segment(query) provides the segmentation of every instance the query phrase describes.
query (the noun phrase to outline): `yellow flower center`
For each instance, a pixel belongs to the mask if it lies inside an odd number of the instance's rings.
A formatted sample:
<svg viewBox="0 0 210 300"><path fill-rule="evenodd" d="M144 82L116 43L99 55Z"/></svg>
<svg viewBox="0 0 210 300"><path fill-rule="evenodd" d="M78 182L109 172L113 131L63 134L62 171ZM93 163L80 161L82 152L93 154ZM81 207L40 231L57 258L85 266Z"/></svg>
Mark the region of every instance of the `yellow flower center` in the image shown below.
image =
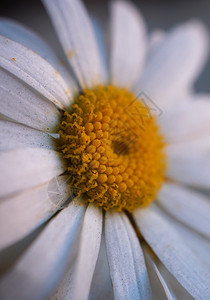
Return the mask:
<svg viewBox="0 0 210 300"><path fill-rule="evenodd" d="M102 86L89 90L85 90L77 97L71 106L69 112L65 111L60 124L60 149L68 163L67 171L69 175L69 183L75 194L83 201L88 202L92 202L97 206L102 206L105 210L113 208L119 211L123 209L131 212L137 207L142 207L146 206L155 199L157 193L163 181L166 164L166 159L164 151L164 143L155 120L141 100L136 100L134 94L126 90L111 86Z"/></svg>

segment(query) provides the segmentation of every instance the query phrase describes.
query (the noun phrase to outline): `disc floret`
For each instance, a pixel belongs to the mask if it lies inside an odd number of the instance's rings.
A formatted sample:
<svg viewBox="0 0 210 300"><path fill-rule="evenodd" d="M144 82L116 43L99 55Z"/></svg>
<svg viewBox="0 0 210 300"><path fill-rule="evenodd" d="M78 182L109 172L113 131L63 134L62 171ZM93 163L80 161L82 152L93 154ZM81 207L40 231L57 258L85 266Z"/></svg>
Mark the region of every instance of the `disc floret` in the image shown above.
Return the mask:
<svg viewBox="0 0 210 300"><path fill-rule="evenodd" d="M154 117L149 115L143 120L143 124L140 123L140 119L135 118L129 111L133 105L140 111L144 105L140 100L136 100L133 94L124 89L111 86L101 86L91 90L84 90L81 94L77 96L69 111L64 112L60 125L60 149L68 164L69 183L75 194L85 202L92 202L97 206L102 206L105 210L113 208L119 211L123 209L131 212L134 208L147 206L155 197L162 184L164 178L165 164L164 142Z"/></svg>

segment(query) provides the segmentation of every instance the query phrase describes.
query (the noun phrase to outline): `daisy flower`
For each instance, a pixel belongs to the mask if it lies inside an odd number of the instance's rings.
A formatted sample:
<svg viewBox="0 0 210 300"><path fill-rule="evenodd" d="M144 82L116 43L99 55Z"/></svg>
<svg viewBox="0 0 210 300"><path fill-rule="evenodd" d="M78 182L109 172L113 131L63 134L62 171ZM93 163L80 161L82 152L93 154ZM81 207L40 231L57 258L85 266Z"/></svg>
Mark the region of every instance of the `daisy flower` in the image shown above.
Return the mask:
<svg viewBox="0 0 210 300"><path fill-rule="evenodd" d="M157 31L148 36L144 19L131 3L124 1L111 2L109 65L100 48L102 41L82 3L77 0L43 0L66 56L66 61L62 65L49 46L33 32L16 22L6 19L0 19L0 163L1 167L0 184L0 247L1 269L0 292L2 299L82 299L209 299L209 236L210 209L208 196L203 191L210 191L210 108L209 95L196 95L193 91L193 85L203 67L208 55L209 47L208 33L200 22L192 21L179 25L166 33Z"/></svg>

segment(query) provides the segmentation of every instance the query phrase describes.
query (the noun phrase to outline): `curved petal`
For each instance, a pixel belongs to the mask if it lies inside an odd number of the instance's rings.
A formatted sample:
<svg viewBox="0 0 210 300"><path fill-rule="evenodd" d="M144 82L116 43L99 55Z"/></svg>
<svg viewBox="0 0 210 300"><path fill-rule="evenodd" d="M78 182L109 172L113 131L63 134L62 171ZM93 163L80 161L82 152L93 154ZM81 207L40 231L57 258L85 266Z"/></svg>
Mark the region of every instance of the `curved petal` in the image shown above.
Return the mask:
<svg viewBox="0 0 210 300"><path fill-rule="evenodd" d="M2 278L3 275L16 263L19 258L27 248L35 239L40 233L43 229L45 225L44 223L43 225L39 227L26 236L22 239L17 242L18 243L13 244L10 246L0 250L0 277Z"/></svg>
<svg viewBox="0 0 210 300"><path fill-rule="evenodd" d="M150 285L143 255L138 239L132 227L124 213L110 212L106 212L105 227L105 233L107 253L109 263L111 278L112 278L114 294L115 299L150 299L151 295Z"/></svg>
<svg viewBox="0 0 210 300"><path fill-rule="evenodd" d="M165 38L153 52L153 55L147 63L142 73L142 77L136 87L137 92L142 91L148 95L152 100L159 103L177 94L177 91L186 90L186 87L190 87L198 76L208 56L209 46L209 35L202 23L196 21L193 21L177 26L168 33Z"/></svg>
<svg viewBox="0 0 210 300"><path fill-rule="evenodd" d="M155 263L149 256L150 255L146 255L146 260L151 283L153 294L154 300L155 298L159 299L164 300L162 299L171 300L176 300L176 298L170 289L160 272L157 267Z"/></svg>
<svg viewBox="0 0 210 300"><path fill-rule="evenodd" d="M102 71L101 69L102 74L102 78L104 78L104 82L106 82L107 84L108 78L108 52L106 40L107 39L106 32L106 25L102 20L98 20L94 15L91 15L91 20L94 31L94 33L97 43L99 51L100 60L102 65Z"/></svg>
<svg viewBox="0 0 210 300"><path fill-rule="evenodd" d="M114 300L113 290L113 286L111 280L110 272L108 262L106 250L105 237L104 231L103 231L100 248L99 254L94 273L92 281L91 286L89 297L89 300Z"/></svg>
<svg viewBox="0 0 210 300"><path fill-rule="evenodd" d="M60 153L54 151L45 149L22 148L16 150L5 152L0 153L1 176L0 177L0 197L2 197L28 189L47 182L53 178L59 175L65 171L65 166L61 159Z"/></svg>
<svg viewBox="0 0 210 300"><path fill-rule="evenodd" d="M209 199L200 193L191 190L178 185L169 183L165 183L162 187L158 195L158 202L161 206L167 212L178 220L194 229L208 238L210 238L210 204Z"/></svg>
<svg viewBox="0 0 210 300"><path fill-rule="evenodd" d="M196 299L208 299L210 295L209 290L210 283L208 277L208 270L206 267L198 258L186 245L184 239L182 239L169 223L157 212L152 210L152 204L149 208L138 210L133 214L143 236L159 258L167 268L191 295Z"/></svg>
<svg viewBox="0 0 210 300"><path fill-rule="evenodd" d="M102 74L104 73L100 60L96 41L91 22L85 8L80 0L43 0L52 22L69 61L82 88L89 87L89 88L103 82Z"/></svg>
<svg viewBox="0 0 210 300"><path fill-rule="evenodd" d="M146 50L146 27L144 19L135 7L131 2L125 1L111 1L111 27L110 31L111 35L111 59L110 63L111 79L111 83L115 85L131 88L137 80L141 71L144 61Z"/></svg>
<svg viewBox="0 0 210 300"><path fill-rule="evenodd" d="M23 81L36 91L41 94L57 106L62 109L69 106L72 96L70 91L63 79L55 69L46 61L35 52L14 41L8 39L0 35L0 67L12 74L17 78Z"/></svg>
<svg viewBox="0 0 210 300"><path fill-rule="evenodd" d="M0 283L0 293L4 300L17 299L29 299L34 300L46 298L55 286L62 275L67 265L74 257L78 246L77 239L80 231L85 210L85 206L76 206L75 201L54 217L46 226L38 237L24 253L14 266L2 279Z"/></svg>
<svg viewBox="0 0 210 300"><path fill-rule="evenodd" d="M29 127L19 124L7 121L0 120L0 151L7 151L25 147L38 148L42 148L51 149L55 148L54 142L55 143L54 139L47 133L33 129Z"/></svg>
<svg viewBox="0 0 210 300"><path fill-rule="evenodd" d="M102 211L98 208L92 205L94 204L89 204L85 214L81 236L80 241L80 245L73 278L73 299L88 299L89 291L90 291L91 283L99 252L101 239L102 227ZM83 287L81 290L81 283L82 282Z"/></svg>
<svg viewBox="0 0 210 300"><path fill-rule="evenodd" d="M210 267L210 240L204 237L195 231L184 225L183 224L172 217L161 209L162 210L159 209L158 211L168 223L172 224L171 225L185 241L186 245L195 253L198 258L202 261L209 267Z"/></svg>
<svg viewBox="0 0 210 300"><path fill-rule="evenodd" d="M193 300L195 300L195 298L190 295L187 291L176 279L167 269L159 260L158 264L159 270L165 281L171 288L173 290L176 297L176 299Z"/></svg>
<svg viewBox="0 0 210 300"><path fill-rule="evenodd" d="M169 145L166 150L167 152L167 157L168 161L166 175L170 178L179 182L192 186L205 189L210 189L210 156L209 152L210 148L210 140L208 136L207 138L201 139L200 142L196 139L194 142L184 143Z"/></svg>
<svg viewBox="0 0 210 300"><path fill-rule="evenodd" d="M66 176L59 176L57 180L58 187L56 185L56 181L53 182L53 186L49 182L19 194L6 199L0 201L0 249L8 247L19 240L23 238L31 232L37 228L50 218L61 206L68 198L71 194L69 187L65 184ZM58 188L59 187L59 194L56 195L56 203L51 195L52 191L55 193Z"/></svg>
<svg viewBox="0 0 210 300"><path fill-rule="evenodd" d="M7 18L0 18L0 34L23 45L28 48L34 51L44 59L50 63L61 75L70 88L71 92L77 92L76 84L73 80L68 71L59 61L59 60L49 45L37 34L30 29L26 27L18 22Z"/></svg>
<svg viewBox="0 0 210 300"><path fill-rule="evenodd" d="M40 94L34 90L30 88L27 84L21 81L17 78L3 69L0 68L0 112L9 118L26 125L40 130L52 132L56 130L61 116L54 104L48 101Z"/></svg>
<svg viewBox="0 0 210 300"><path fill-rule="evenodd" d="M50 299L59 299L65 300L72 299L76 300L79 299L88 299L89 292L92 279L96 263L98 256L100 246L102 226L102 211L91 204L90 203L86 210L81 231L79 244L77 254L77 256L74 260L74 265L69 266L62 280L54 293ZM82 288L80 287L82 282Z"/></svg>

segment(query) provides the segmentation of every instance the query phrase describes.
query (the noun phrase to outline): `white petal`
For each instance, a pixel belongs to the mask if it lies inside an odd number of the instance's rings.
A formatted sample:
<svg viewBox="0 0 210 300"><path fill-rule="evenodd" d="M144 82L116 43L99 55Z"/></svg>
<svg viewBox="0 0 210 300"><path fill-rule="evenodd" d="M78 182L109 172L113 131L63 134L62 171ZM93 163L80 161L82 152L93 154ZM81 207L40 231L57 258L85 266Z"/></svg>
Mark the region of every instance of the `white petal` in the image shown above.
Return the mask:
<svg viewBox="0 0 210 300"><path fill-rule="evenodd" d="M102 227L102 211L98 208L97 208L90 204L87 209L85 214L82 231L81 233L79 251L74 274L73 279L73 299L88 299L89 291L90 291L91 283L99 252L101 239ZM83 288L81 290L81 281Z"/></svg>
<svg viewBox="0 0 210 300"><path fill-rule="evenodd" d="M113 286L111 280L110 273L107 256L106 249L105 238L104 229L103 231L99 254L94 273L93 277L89 296L89 300L114 300L113 290Z"/></svg>
<svg viewBox="0 0 210 300"><path fill-rule="evenodd" d="M111 81L114 85L123 86L128 88L132 87L138 78L143 65L145 55L146 51L146 28L144 20L140 13L137 10L137 8L127 1L112 1L111 4L111 59L110 63L111 77Z"/></svg>
<svg viewBox="0 0 210 300"><path fill-rule="evenodd" d="M179 299L190 300L195 300L195 298L190 295L187 291L175 278L167 269L159 260L158 263L158 267L161 274L164 278L166 282L171 288L173 290L177 300Z"/></svg>
<svg viewBox="0 0 210 300"><path fill-rule="evenodd" d="M176 298L168 286L158 269L155 263L149 256L150 255L146 255L146 259L148 270L150 277L151 284L153 293L153 297L158 299L175 300Z"/></svg>
<svg viewBox="0 0 210 300"><path fill-rule="evenodd" d="M60 154L54 151L45 149L22 148L16 150L5 152L0 153L1 176L0 177L0 196L3 197L16 192L19 192L46 182L59 175L64 172L65 168L61 158Z"/></svg>
<svg viewBox="0 0 210 300"><path fill-rule="evenodd" d="M149 35L148 47L148 51L146 59L148 60L148 58L150 59L154 53L154 52L156 49L163 41L166 35L165 31L158 29L154 30L156 31L151 32L150 37Z"/></svg>
<svg viewBox="0 0 210 300"><path fill-rule="evenodd" d="M11 246L7 247L8 248L1 249L0 254L0 262L1 260L0 269L0 275L1 277L12 267L14 263L16 263L19 258L23 253L28 246L32 243L41 231L43 229L44 225L39 227L34 231L32 232L16 243Z"/></svg>
<svg viewBox="0 0 210 300"><path fill-rule="evenodd" d="M97 84L102 83L102 66L100 60L96 42L91 22L85 8L80 0L65 0L61 1L57 0L43 0L44 3L47 9L60 41L63 47L67 57L73 69L82 88L95 86Z"/></svg>
<svg viewBox="0 0 210 300"><path fill-rule="evenodd" d="M78 248L77 256L74 260L74 265L68 267L63 279L54 293L51 299L55 299L57 298L65 300L72 299L76 300L79 299L88 299L89 292L92 279L100 247L101 236L102 226L102 211L90 204L87 209L85 214L81 232L80 236L80 240ZM82 288L80 287L82 282Z"/></svg>
<svg viewBox="0 0 210 300"><path fill-rule="evenodd" d="M61 75L70 88L71 91L76 91L76 85L71 77L69 72L67 70L61 63L49 45L37 34L30 29L19 23L13 20L5 18L0 18L0 35L7 37L10 39L15 41L34 51L51 64Z"/></svg>
<svg viewBox="0 0 210 300"><path fill-rule="evenodd" d="M0 66L5 70L11 73L16 77L28 84L32 88L62 109L69 106L71 99L71 93L63 79L55 69L45 60L41 57L35 52L14 41L8 39L0 35Z"/></svg>
<svg viewBox="0 0 210 300"><path fill-rule="evenodd" d="M55 55L53 51L50 47L40 36L30 29L16 21L5 18L0 18L0 34L12 40L17 42L34 51L46 60L52 65L55 67L54 62ZM56 64L60 63L57 60Z"/></svg>
<svg viewBox="0 0 210 300"><path fill-rule="evenodd" d="M53 138L47 133L39 131L23 125L7 121L0 120L0 151L3 151L14 150L18 148L28 147L37 148L42 148L51 149L55 148L55 142Z"/></svg>
<svg viewBox="0 0 210 300"><path fill-rule="evenodd" d="M60 195L56 195L56 203L51 195L52 191L55 193L57 188L54 182L52 187L49 182L19 194L6 199L0 201L0 249L5 248L23 238L42 224L52 216L60 207L65 201L70 196L71 192L68 186L64 182L66 178L65 177L58 177L58 181L60 193Z"/></svg>
<svg viewBox="0 0 210 300"><path fill-rule="evenodd" d="M166 175L170 178L182 183L184 183L188 185L197 187L205 189L210 189L210 152L209 154L210 146L210 138L206 139L202 139L202 143L195 142L191 143L186 143L170 145L166 148L167 154L168 162Z"/></svg>
<svg viewBox="0 0 210 300"><path fill-rule="evenodd" d="M146 65L142 73L142 77L136 87L137 92L142 91L148 95L152 100L160 102L170 97L186 87L190 87L198 76L208 56L209 42L209 36L204 26L200 23L196 21L193 21L176 27L168 33L163 41L155 50L152 56Z"/></svg>
<svg viewBox="0 0 210 300"><path fill-rule="evenodd" d="M32 89L26 84L3 69L0 68L0 112L11 119L29 126L40 130L54 132L52 131L56 130L60 119L60 114L54 104L48 101L40 94L36 91Z"/></svg>
<svg viewBox="0 0 210 300"><path fill-rule="evenodd" d="M53 293L50 294L50 297L46 298L49 300L54 300L63 299L61 300L69 299L73 300L72 295L70 298L69 295L73 289L73 283L72 279L74 272L75 262L76 254L75 254L73 259L71 259L70 263L66 266L66 270L64 274L61 279L57 285L56 289L54 289ZM71 256L71 251L70 254Z"/></svg>
<svg viewBox="0 0 210 300"><path fill-rule="evenodd" d="M159 209L158 212L162 215L165 220L170 223L173 227L185 241L186 245L195 253L197 257L207 265L210 267L210 241L202 236L198 233L188 227L183 225L182 223L171 217L166 213L162 210Z"/></svg>
<svg viewBox="0 0 210 300"><path fill-rule="evenodd" d="M164 108L164 112L158 120L161 127L163 133L168 143L174 143L185 142L197 138L204 135L208 135L210 130L210 99L209 95L196 95L186 99L181 98L177 99L169 106Z"/></svg>
<svg viewBox="0 0 210 300"><path fill-rule="evenodd" d="M200 193L191 190L177 185L175 184L165 183L162 187L158 195L158 202L163 208L167 212L178 220L194 229L199 232L205 236L210 238L210 203L209 199Z"/></svg>
<svg viewBox="0 0 210 300"><path fill-rule="evenodd" d="M104 82L106 82L107 84L108 78L108 58L107 39L106 25L102 20L98 20L95 16L91 15L91 20L94 31L95 36L97 43L99 51L99 54L102 66L102 71L101 69L102 74L102 78L104 78Z"/></svg>
<svg viewBox="0 0 210 300"><path fill-rule="evenodd" d="M155 253L167 268L191 295L197 299L208 299L210 295L209 292L209 286L208 271L206 267L190 249L186 245L184 240L177 233L170 224L155 211L152 210L152 204L149 208L137 210L134 215L142 234Z"/></svg>
<svg viewBox="0 0 210 300"><path fill-rule="evenodd" d="M0 120L9 121L13 121L13 120L4 115L0 113Z"/></svg>
<svg viewBox="0 0 210 300"><path fill-rule="evenodd" d="M105 227L105 232L107 252L111 276L113 284L114 295L115 299L150 299L151 294L149 281L142 251L137 237L132 227L124 213L110 212L106 212Z"/></svg>
<svg viewBox="0 0 210 300"><path fill-rule="evenodd" d="M64 271L68 263L72 260L76 253L78 244L77 241L83 218L85 209L85 206L77 206L74 202L53 218L46 226L38 237L24 253L17 263L14 266L2 279L0 285L0 293L4 300L19 299L31 299L29 300L45 299L57 283Z"/></svg>

